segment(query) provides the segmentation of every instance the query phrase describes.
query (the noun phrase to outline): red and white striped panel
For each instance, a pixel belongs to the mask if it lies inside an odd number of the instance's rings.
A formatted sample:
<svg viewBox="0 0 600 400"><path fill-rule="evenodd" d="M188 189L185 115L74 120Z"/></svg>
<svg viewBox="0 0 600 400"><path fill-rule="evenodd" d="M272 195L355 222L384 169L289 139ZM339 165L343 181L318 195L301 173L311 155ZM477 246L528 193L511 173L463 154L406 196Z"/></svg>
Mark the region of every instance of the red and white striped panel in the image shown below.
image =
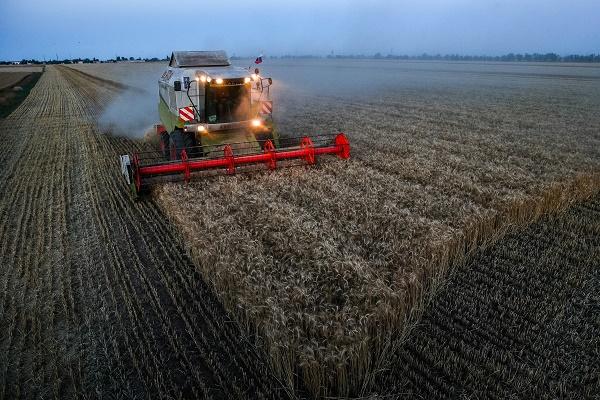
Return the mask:
<svg viewBox="0 0 600 400"><path fill-rule="evenodd" d="M262 101L261 104L261 114L270 114L272 113L273 105L272 101Z"/></svg>
<svg viewBox="0 0 600 400"><path fill-rule="evenodd" d="M195 118L194 113L193 107L185 107L179 109L179 117L182 121L187 122L192 120Z"/></svg>

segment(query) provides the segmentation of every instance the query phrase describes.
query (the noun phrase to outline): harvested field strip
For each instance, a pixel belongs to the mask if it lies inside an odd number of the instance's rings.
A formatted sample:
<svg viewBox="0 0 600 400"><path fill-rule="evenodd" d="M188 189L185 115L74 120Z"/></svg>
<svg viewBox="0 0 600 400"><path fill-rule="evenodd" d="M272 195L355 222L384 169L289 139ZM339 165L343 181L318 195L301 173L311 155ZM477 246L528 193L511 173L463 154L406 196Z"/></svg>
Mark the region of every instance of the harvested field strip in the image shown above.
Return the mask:
<svg viewBox="0 0 600 400"><path fill-rule="evenodd" d="M33 73L28 73L19 80L3 88L0 88L0 118L3 118L7 116L21 104L26 98L31 90L37 82L41 74L38 71ZM0 80L3 75L0 72ZM20 73L16 73L19 75L24 75Z"/></svg>
<svg viewBox="0 0 600 400"><path fill-rule="evenodd" d="M85 72L64 66L60 65L56 67L59 68L65 73L69 74L70 77L75 85L87 95L93 93L94 89L90 85L85 83L86 81L97 86L101 86L106 89L117 90L122 90L130 88L123 83L89 74ZM92 97L88 97L88 101L89 103Z"/></svg>
<svg viewBox="0 0 600 400"><path fill-rule="evenodd" d="M29 73L34 72L42 72L44 68L44 65L0 65L0 73L11 72Z"/></svg>
<svg viewBox="0 0 600 400"><path fill-rule="evenodd" d="M597 287L600 283L600 198L596 198L573 207L563 214L544 218L528 228L511 234L455 271L424 313L422 320L395 355L389 371L379 383L380 387L393 388L391 392L409 397L426 398L488 397L493 398L593 398L600 390L598 358L600 319L596 311L600 305ZM415 370L425 372L419 376Z"/></svg>
<svg viewBox="0 0 600 400"><path fill-rule="evenodd" d="M100 134L95 126L95 114L114 94L115 88L84 77L67 68L49 67L31 94L11 116L0 123L1 138L15 141L12 149L0 149L0 189L4 195L0 204L0 233L3 243L0 253L0 324L7 328L0 333L0 398L81 397L92 393L111 398L150 397L281 398L286 394L254 349L227 315L180 246L176 235L154 202L132 203L119 174L117 154L140 144L128 140Z"/></svg>
<svg viewBox="0 0 600 400"><path fill-rule="evenodd" d="M25 72L3 72L0 68L0 90L7 88L11 88L16 85L31 73Z"/></svg>

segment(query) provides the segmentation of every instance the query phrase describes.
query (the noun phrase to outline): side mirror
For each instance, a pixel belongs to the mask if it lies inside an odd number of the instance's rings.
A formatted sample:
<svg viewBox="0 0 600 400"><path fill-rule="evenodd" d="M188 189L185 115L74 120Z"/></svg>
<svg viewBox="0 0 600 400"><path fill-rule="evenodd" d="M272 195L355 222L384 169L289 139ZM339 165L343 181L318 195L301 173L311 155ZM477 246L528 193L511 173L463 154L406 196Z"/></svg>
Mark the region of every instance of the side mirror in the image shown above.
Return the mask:
<svg viewBox="0 0 600 400"><path fill-rule="evenodd" d="M271 77L269 77L268 80L269 85L272 85L273 82Z"/></svg>
<svg viewBox="0 0 600 400"><path fill-rule="evenodd" d="M259 75L260 71L259 68L255 68L254 73L258 75Z"/></svg>
<svg viewBox="0 0 600 400"><path fill-rule="evenodd" d="M181 81L174 81L174 90L177 91L181 91Z"/></svg>

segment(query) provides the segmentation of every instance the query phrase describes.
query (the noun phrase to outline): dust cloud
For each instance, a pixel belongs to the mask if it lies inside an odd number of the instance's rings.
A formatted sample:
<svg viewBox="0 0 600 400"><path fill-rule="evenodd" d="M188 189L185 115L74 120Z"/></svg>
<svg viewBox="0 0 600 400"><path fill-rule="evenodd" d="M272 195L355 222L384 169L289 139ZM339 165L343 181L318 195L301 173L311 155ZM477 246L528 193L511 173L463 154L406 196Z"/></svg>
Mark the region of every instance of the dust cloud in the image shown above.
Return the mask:
<svg viewBox="0 0 600 400"><path fill-rule="evenodd" d="M274 78L270 93L274 103L274 114L275 122L282 122L295 118L312 118L298 111L304 109L303 104L314 102L315 98L327 98L337 102L340 98L354 100L360 98L366 101L370 98L380 96L387 91L395 91L417 86L421 88L436 81L439 74L436 68L424 83L422 76L415 77L415 70L422 70L423 66L419 64L380 61L340 60L282 60L267 59L259 68L261 76ZM112 70L106 78L117 80L131 88L119 94L106 106L98 121L103 131L134 138L143 138L153 125L160 122L158 112L158 80L166 67L163 63L148 63L146 64L121 64L106 66ZM254 60L235 60L232 65L245 68Z"/></svg>
<svg viewBox="0 0 600 400"><path fill-rule="evenodd" d="M146 132L150 130L153 125L160 122L158 112L158 80L166 66L162 64L130 64L110 66L115 69L112 78L126 85L128 89L116 95L110 103L106 105L98 119L98 123L102 131L109 132L115 135L136 138L143 138Z"/></svg>

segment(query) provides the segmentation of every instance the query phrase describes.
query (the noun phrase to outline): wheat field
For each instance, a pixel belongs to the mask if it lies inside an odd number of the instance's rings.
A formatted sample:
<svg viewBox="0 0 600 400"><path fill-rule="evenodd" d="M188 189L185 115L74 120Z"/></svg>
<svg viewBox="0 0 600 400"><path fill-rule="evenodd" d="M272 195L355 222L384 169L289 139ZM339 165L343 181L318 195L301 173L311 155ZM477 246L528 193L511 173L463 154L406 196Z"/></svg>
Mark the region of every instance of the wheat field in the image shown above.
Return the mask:
<svg viewBox="0 0 600 400"><path fill-rule="evenodd" d="M600 295L597 289L600 279L600 195L574 206L559 215L545 216L527 228L516 230L492 247L480 252L450 278L424 313L419 325L393 357L389 374L381 376L377 386L382 394L394 393L406 398L523 398L548 399L567 398L594 399L600 388L600 366L596 349L600 349L600 314L596 311L600 305Z"/></svg>
<svg viewBox="0 0 600 400"><path fill-rule="evenodd" d="M156 198L182 232L187 249L224 300L227 308L237 313L249 331L258 331L259 340L270 353L275 368L290 386L298 386L298 379L315 396L367 394L376 371L388 369L390 349L396 348L451 265L461 264L471 252L502 237L512 226L529 224L545 213L560 211L575 201L587 198L600 188L600 156L598 76L553 78L550 84L544 73L513 76L495 72L471 83L456 71L450 72L458 81L445 87L428 86L389 88L356 101L341 91L335 96L310 93L280 93L283 115L279 122L284 133L347 132L353 145L351 161L327 163L315 169L299 169L252 177L223 178L186 185L168 185L157 190Z"/></svg>
<svg viewBox="0 0 600 400"><path fill-rule="evenodd" d="M399 394L411 384L395 373L420 320L454 271L477 271L468 261L487 248L542 218L551 217L600 191L600 68L572 65L311 60L298 62L279 60L262 68L275 79L275 118L282 136L346 132L352 145L351 160L325 160L319 165L161 185L144 202L132 203L119 172L118 155L134 149L148 149L141 124L121 125L118 105L126 104L132 116L138 104L151 120L155 112L145 107L164 64L102 64L49 67L26 101L2 123L2 132L16 142L12 149L1 152L0 188L7 193L0 205L4 242L0 262L13 267L1 276L5 294L0 321L9 328L1 338L0 397L71 397L90 391L117 398L142 397L211 398L351 397ZM32 134L31 119L45 136ZM65 331L67 347L59 344ZM408 370L419 370L415 360Z"/></svg>

